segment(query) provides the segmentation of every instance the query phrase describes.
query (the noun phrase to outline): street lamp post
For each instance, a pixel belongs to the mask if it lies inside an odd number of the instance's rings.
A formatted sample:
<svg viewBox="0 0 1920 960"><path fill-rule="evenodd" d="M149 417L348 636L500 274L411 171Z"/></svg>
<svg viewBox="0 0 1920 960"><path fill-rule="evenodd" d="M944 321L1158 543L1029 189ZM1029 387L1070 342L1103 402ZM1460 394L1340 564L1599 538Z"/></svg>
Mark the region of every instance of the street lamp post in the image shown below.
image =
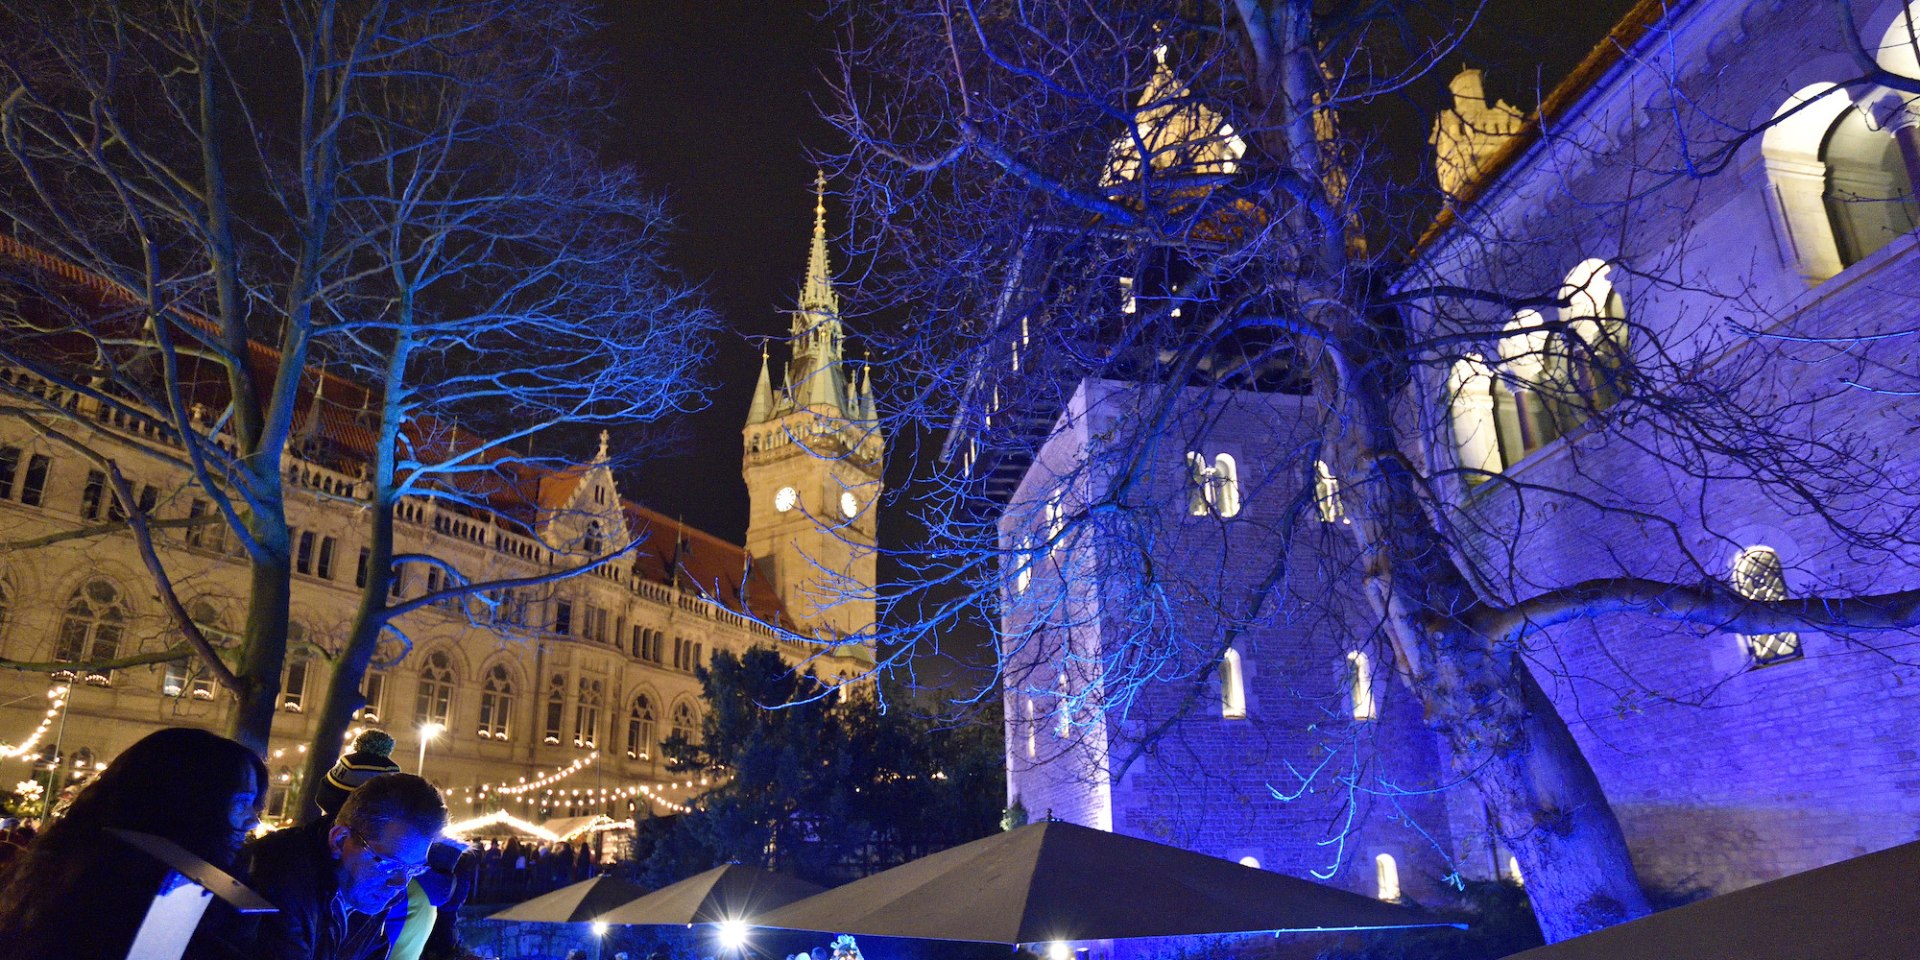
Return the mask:
<svg viewBox="0 0 1920 960"><path fill-rule="evenodd" d="M418 729L420 737L419 752L415 774L424 777L424 763L428 742L447 729L444 724L429 722L420 725Z"/></svg>

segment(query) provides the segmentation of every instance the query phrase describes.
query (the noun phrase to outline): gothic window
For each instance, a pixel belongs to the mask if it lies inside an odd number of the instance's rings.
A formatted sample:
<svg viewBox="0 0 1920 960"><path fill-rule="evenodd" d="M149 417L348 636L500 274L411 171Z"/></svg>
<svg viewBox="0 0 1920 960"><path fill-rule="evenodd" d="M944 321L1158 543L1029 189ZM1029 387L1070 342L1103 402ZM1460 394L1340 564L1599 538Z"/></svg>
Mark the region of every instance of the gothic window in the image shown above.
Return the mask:
<svg viewBox="0 0 1920 960"><path fill-rule="evenodd" d="M1376 881L1377 895L1380 900L1391 902L1398 902L1402 896L1397 864L1392 856L1382 852L1375 857Z"/></svg>
<svg viewBox="0 0 1920 960"><path fill-rule="evenodd" d="M1055 731L1057 736L1064 739L1069 736L1071 730L1072 714L1069 696L1069 686L1067 678L1063 673L1057 676L1058 700Z"/></svg>
<svg viewBox="0 0 1920 960"><path fill-rule="evenodd" d="M43 504L51 467L51 459L44 455L35 454L30 456L19 494L19 501L26 506L39 506Z"/></svg>
<svg viewBox="0 0 1920 960"><path fill-rule="evenodd" d="M1378 708L1370 659L1364 652L1352 651L1346 657L1347 694L1352 717L1359 721L1371 721L1377 718Z"/></svg>
<svg viewBox="0 0 1920 960"><path fill-rule="evenodd" d="M445 651L436 650L425 659L421 669L416 699L415 724L431 723L448 726L451 714L451 699L454 682L454 673L450 659Z"/></svg>
<svg viewBox="0 0 1920 960"><path fill-rule="evenodd" d="M578 698L576 702L573 743L576 747L591 749L597 746L597 735L604 685L602 680L581 677L578 686Z"/></svg>
<svg viewBox="0 0 1920 960"><path fill-rule="evenodd" d="M12 446L0 446L0 499L11 499L22 453L20 448Z"/></svg>
<svg viewBox="0 0 1920 960"><path fill-rule="evenodd" d="M698 720L694 709L690 703L683 701L675 706L672 718L672 735L689 744L694 743L698 732Z"/></svg>
<svg viewBox="0 0 1920 960"><path fill-rule="evenodd" d="M1229 719L1238 719L1247 717L1246 693L1242 660L1239 651L1230 647L1224 653L1219 665L1219 674L1222 716Z"/></svg>
<svg viewBox="0 0 1920 960"><path fill-rule="evenodd" d="M1610 279L1611 267L1602 260L1590 259L1573 268L1559 293L1569 304L1561 311L1564 328L1549 340L1552 356L1562 420L1566 428L1579 424L1593 414L1612 407L1626 393L1631 370L1625 304Z"/></svg>
<svg viewBox="0 0 1920 960"><path fill-rule="evenodd" d="M1349 523L1339 481L1325 462L1317 459L1314 464L1314 499L1320 521L1324 523Z"/></svg>
<svg viewBox="0 0 1920 960"><path fill-rule="evenodd" d="M1759 601L1774 601L1786 599L1788 595L1781 561L1776 551L1766 546L1752 546L1741 551L1734 559L1731 572L1731 584L1735 592L1748 599ZM1755 665L1762 666L1795 659L1802 655L1800 637L1795 631L1763 634L1743 635L1742 640Z"/></svg>
<svg viewBox="0 0 1920 960"><path fill-rule="evenodd" d="M1464 471L1464 482L1470 486L1483 482L1489 474L1500 472L1505 465L1493 372L1479 353L1470 353L1454 363L1448 379L1446 397L1457 465Z"/></svg>
<svg viewBox="0 0 1920 960"><path fill-rule="evenodd" d="M1920 212L1901 152L1898 137L1912 134L1912 130L1897 132L1883 119L1876 119L1864 103L1845 110L1827 132L1820 158L1825 168L1824 198L1842 268L1870 257L1894 239L1914 231Z"/></svg>
<svg viewBox="0 0 1920 960"><path fill-rule="evenodd" d="M626 755L631 759L651 759L655 733L656 714L651 700L646 694L640 694L635 697L630 710L627 725Z"/></svg>
<svg viewBox="0 0 1920 960"><path fill-rule="evenodd" d="M513 701L513 684L508 669L502 664L494 664L485 675L481 692L478 735L483 739L506 741L510 736Z"/></svg>
<svg viewBox="0 0 1920 960"><path fill-rule="evenodd" d="M589 521L583 541L583 552L590 556L597 556L602 552L603 544L600 523L596 521ZM596 500L603 496L603 491L599 488L595 488Z"/></svg>
<svg viewBox="0 0 1920 960"><path fill-rule="evenodd" d="M303 643L305 638L305 630L297 624L289 624L288 651L281 692L281 709L291 712L298 713L303 711L306 698L312 656L310 650L294 648L296 644Z"/></svg>
<svg viewBox="0 0 1920 960"><path fill-rule="evenodd" d="M384 670L368 669L363 677L360 690L366 704L355 713L354 719L370 724L380 724L384 715L383 708L384 691L386 675Z"/></svg>
<svg viewBox="0 0 1920 960"><path fill-rule="evenodd" d="M560 745L563 734L564 705L566 690L566 678L564 674L554 674L550 679L544 713L543 740L548 745Z"/></svg>
<svg viewBox="0 0 1920 960"><path fill-rule="evenodd" d="M193 699L205 701L214 699L214 685L205 663L196 655L185 661L172 661L163 673L163 692L172 697L189 696ZM237 642L237 638L226 630L220 614L207 601L199 600L191 604L188 609L189 618L208 642L216 648L223 648Z"/></svg>
<svg viewBox="0 0 1920 960"><path fill-rule="evenodd" d="M293 773L290 767L282 766L275 772L273 781L268 790L264 811L266 817L270 819L278 819L286 816L288 802L291 792Z"/></svg>
<svg viewBox="0 0 1920 960"><path fill-rule="evenodd" d="M1061 492L1055 489L1049 496L1044 506L1044 517L1046 538L1049 552L1058 547L1066 526L1066 518Z"/></svg>
<svg viewBox="0 0 1920 960"><path fill-rule="evenodd" d="M1223 518L1235 517L1241 511L1241 494L1236 461L1231 455L1223 452L1216 455L1210 463L1201 452L1188 452L1187 459L1189 474L1188 511L1191 516L1213 515Z"/></svg>

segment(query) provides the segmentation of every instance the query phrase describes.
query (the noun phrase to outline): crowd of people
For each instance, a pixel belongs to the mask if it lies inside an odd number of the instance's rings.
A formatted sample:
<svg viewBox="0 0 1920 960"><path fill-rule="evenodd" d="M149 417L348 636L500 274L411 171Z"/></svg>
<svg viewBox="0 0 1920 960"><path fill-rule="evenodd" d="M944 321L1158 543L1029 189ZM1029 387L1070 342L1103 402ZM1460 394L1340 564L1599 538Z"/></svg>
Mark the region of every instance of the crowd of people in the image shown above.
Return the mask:
<svg viewBox="0 0 1920 960"><path fill-rule="evenodd" d="M583 842L541 844L513 838L506 840L484 840L476 844L477 868L474 901L485 903L517 902L593 876L597 857L591 845Z"/></svg>
<svg viewBox="0 0 1920 960"><path fill-rule="evenodd" d="M260 758L237 742L194 728L172 728L147 736L124 752L78 794L67 811L22 845L9 837L10 856L0 852L0 941L9 960L62 960L125 957L154 898L175 875L169 867L132 847L119 830L158 836L238 878L280 909L264 914L241 914L215 899L187 949L190 960L437 960L463 957L452 921L472 889L481 856L443 838L448 809L437 789L424 779L400 772L389 758L392 738L376 732L361 737L318 789L319 816L310 822L254 837L269 776Z"/></svg>

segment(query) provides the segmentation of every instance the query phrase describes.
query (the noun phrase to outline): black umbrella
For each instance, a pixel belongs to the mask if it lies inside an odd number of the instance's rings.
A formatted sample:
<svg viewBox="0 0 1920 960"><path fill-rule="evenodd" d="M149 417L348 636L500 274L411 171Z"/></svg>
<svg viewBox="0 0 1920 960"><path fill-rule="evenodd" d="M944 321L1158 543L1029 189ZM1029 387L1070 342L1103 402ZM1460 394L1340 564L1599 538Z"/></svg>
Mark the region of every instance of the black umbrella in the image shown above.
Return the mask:
<svg viewBox="0 0 1920 960"><path fill-rule="evenodd" d="M946 850L821 894L753 920L760 926L877 936L1013 944L1280 931L1379 929L1448 925L1419 912L1353 893L1157 843L1050 820Z"/></svg>
<svg viewBox="0 0 1920 960"><path fill-rule="evenodd" d="M1920 841L1778 879L1648 916L1556 944L1515 954L1507 960L1610 960L1627 957L1660 960L1882 960L1916 956L1920 943Z"/></svg>
<svg viewBox="0 0 1920 960"><path fill-rule="evenodd" d="M597 919L612 924L657 925L682 925L743 920L750 922L758 915L820 893L824 888L788 876L737 864L729 864L697 874L622 905Z"/></svg>
<svg viewBox="0 0 1920 960"><path fill-rule="evenodd" d="M600 876L564 887L514 906L488 917L492 920L569 923L601 921L605 913L625 903L631 902L646 895L646 888L608 876Z"/></svg>

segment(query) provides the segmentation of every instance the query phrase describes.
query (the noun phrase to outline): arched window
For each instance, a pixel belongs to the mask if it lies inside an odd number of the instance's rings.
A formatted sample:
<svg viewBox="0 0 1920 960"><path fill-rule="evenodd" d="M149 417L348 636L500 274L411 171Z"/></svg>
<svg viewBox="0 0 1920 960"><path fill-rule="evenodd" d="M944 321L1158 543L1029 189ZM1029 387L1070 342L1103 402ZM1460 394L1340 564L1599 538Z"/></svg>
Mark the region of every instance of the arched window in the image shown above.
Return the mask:
<svg viewBox="0 0 1920 960"><path fill-rule="evenodd" d="M274 773L273 781L269 786L263 812L267 818L278 819L286 816L288 802L294 777L292 769L287 766L281 766Z"/></svg>
<svg viewBox="0 0 1920 960"><path fill-rule="evenodd" d="M1218 668L1219 674L1222 717L1230 719L1246 718L1247 712L1245 684L1241 656L1238 650L1229 647L1224 653Z"/></svg>
<svg viewBox="0 0 1920 960"><path fill-rule="evenodd" d="M672 718L672 735L689 744L695 743L698 732L698 719L692 704L683 701L675 706Z"/></svg>
<svg viewBox="0 0 1920 960"><path fill-rule="evenodd" d="M1601 260L1589 259L1579 264L1569 274L1559 293L1568 303L1561 314L1566 330L1552 337L1553 353L1558 369L1552 371L1562 390L1559 399L1566 409L1565 424L1569 427L1614 405L1626 393L1631 369L1625 304L1610 279L1611 266Z"/></svg>
<svg viewBox="0 0 1920 960"><path fill-rule="evenodd" d="M1865 259L1896 238L1913 231L1920 213L1896 137L1885 120L1870 115L1870 104L1854 106L1843 112L1827 133L1821 157L1825 167L1826 182L1823 196L1843 268Z"/></svg>
<svg viewBox="0 0 1920 960"><path fill-rule="evenodd" d="M425 658L421 668L416 700L415 724L434 723L446 727L450 719L454 674L450 658L444 650L435 650Z"/></svg>
<svg viewBox="0 0 1920 960"><path fill-rule="evenodd" d="M1761 141L1772 211L1781 230L1785 258L1807 279L1816 284L1878 251L1896 237L1912 231L1920 214L1900 139L1916 137L1907 94L1870 88L1858 91L1857 99L1833 83L1822 82L1800 88L1780 106ZM1897 20L1881 50L1881 59L1912 59L1911 45L1905 42L1905 26Z"/></svg>
<svg viewBox="0 0 1920 960"><path fill-rule="evenodd" d="M1032 696L1024 697L1025 743L1027 759L1032 760L1037 759L1037 713L1035 701Z"/></svg>
<svg viewBox="0 0 1920 960"><path fill-rule="evenodd" d="M1071 733L1072 713L1069 696L1069 686L1067 678L1064 673L1057 676L1058 700L1055 731L1057 736L1064 739Z"/></svg>
<svg viewBox="0 0 1920 960"><path fill-rule="evenodd" d="M1771 547L1756 545L1740 551L1733 561L1730 578L1733 589L1742 596L1757 601L1785 600L1788 596L1781 559ZM1796 631L1764 634L1743 635L1742 639L1755 665L1760 666L1796 659L1802 655L1800 639Z"/></svg>
<svg viewBox="0 0 1920 960"><path fill-rule="evenodd" d="M1508 466L1561 436L1561 423L1551 402L1558 392L1549 371L1550 338L1544 318L1536 311L1526 310L1519 313L1508 323L1498 344L1500 360L1499 374L1493 390L1495 419L1503 458Z"/></svg>
<svg viewBox="0 0 1920 960"><path fill-rule="evenodd" d="M1375 694L1370 659L1364 652L1351 651L1346 656L1348 688L1348 696L1352 717L1359 721L1370 721L1377 718L1377 698Z"/></svg>
<svg viewBox="0 0 1920 960"><path fill-rule="evenodd" d="M106 580L92 580L77 589L70 598L62 617L54 648L53 660L68 663L109 660L119 653L127 623L127 614L116 588ZM87 682L105 684L110 682L111 671L89 671L85 678ZM73 680L74 671L62 671L55 676Z"/></svg>
<svg viewBox="0 0 1920 960"><path fill-rule="evenodd" d="M1377 896L1380 900L1397 903L1402 897L1399 876L1395 860L1390 854L1380 853L1375 858Z"/></svg>
<svg viewBox="0 0 1920 960"><path fill-rule="evenodd" d="M567 682L565 675L556 673L551 677L546 701L543 731L543 741L549 745L560 745L563 734L564 708Z"/></svg>
<svg viewBox="0 0 1920 960"><path fill-rule="evenodd" d="M1470 353L1453 364L1447 384L1447 403L1457 463L1464 472L1464 482L1470 486L1483 482L1488 475L1503 470L1505 466L1497 417L1493 373L1479 353Z"/></svg>
<svg viewBox="0 0 1920 960"><path fill-rule="evenodd" d="M1324 523L1350 523L1346 513L1339 480L1335 476L1328 465L1323 460L1316 460L1314 464L1315 473L1314 498L1320 520Z"/></svg>
<svg viewBox="0 0 1920 960"><path fill-rule="evenodd" d="M1235 517L1241 510L1242 504L1236 461L1229 453L1218 453L1210 463L1202 453L1190 451L1186 456L1190 480L1188 514L1195 516L1213 515L1223 518Z"/></svg>
<svg viewBox="0 0 1920 960"><path fill-rule="evenodd" d="M511 675L505 665L496 663L488 671L484 679L481 692L478 733L481 738L502 741L510 737L514 695Z"/></svg>
<svg viewBox="0 0 1920 960"><path fill-rule="evenodd" d="M312 655L311 649L295 648L296 638L304 639L304 629L295 624L289 624L289 650L287 654L281 692L281 708L289 712L299 713L303 712L308 687Z"/></svg>
<svg viewBox="0 0 1920 960"><path fill-rule="evenodd" d="M1517 886L1524 886L1525 882L1517 856L1509 855L1507 862L1507 877Z"/></svg>
<svg viewBox="0 0 1920 960"><path fill-rule="evenodd" d="M604 685L601 679L581 677L578 684L578 696L575 713L574 746L586 749L594 749L597 745L598 720L600 715Z"/></svg>
<svg viewBox="0 0 1920 960"><path fill-rule="evenodd" d="M651 700L646 694L638 694L634 699L628 716L626 752L630 759L651 760L655 735L656 713Z"/></svg>
<svg viewBox="0 0 1920 960"><path fill-rule="evenodd" d="M1240 865L1255 869L1261 869L1261 864L1258 858L1250 855L1240 857L1238 861Z"/></svg>
<svg viewBox="0 0 1920 960"><path fill-rule="evenodd" d="M370 668L363 675L360 692L366 704L353 715L355 719L371 725L381 724L384 714L384 693L386 674L384 670Z"/></svg>

